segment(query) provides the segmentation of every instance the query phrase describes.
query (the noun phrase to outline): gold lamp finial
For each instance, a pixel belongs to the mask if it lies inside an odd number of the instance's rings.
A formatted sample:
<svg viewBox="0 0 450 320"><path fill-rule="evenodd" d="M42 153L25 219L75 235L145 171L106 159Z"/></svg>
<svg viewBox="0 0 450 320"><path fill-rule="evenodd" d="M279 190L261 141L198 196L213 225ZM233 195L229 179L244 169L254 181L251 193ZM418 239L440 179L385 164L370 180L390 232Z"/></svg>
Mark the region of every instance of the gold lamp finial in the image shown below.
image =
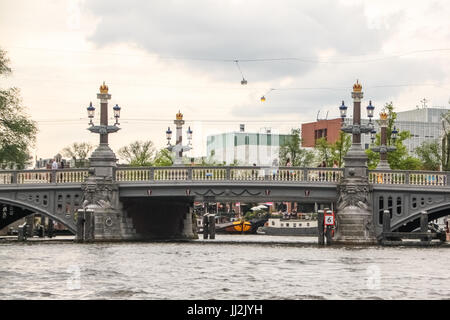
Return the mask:
<svg viewBox="0 0 450 320"><path fill-rule="evenodd" d="M354 92L360 92L362 91L362 87L360 83L359 85L358 79L357 82L354 84L353 89Z"/></svg>
<svg viewBox="0 0 450 320"><path fill-rule="evenodd" d="M388 116L388 115L387 113L383 111L383 112L380 113L380 120L387 120Z"/></svg>
<svg viewBox="0 0 450 320"><path fill-rule="evenodd" d="M180 111L179 109L179 111L176 115L176 120L182 120L183 119L183 115Z"/></svg>
<svg viewBox="0 0 450 320"><path fill-rule="evenodd" d="M106 86L105 81L103 81L103 83L100 87L100 93L105 94L109 93L108 92L108 88L109 89L107 85Z"/></svg>

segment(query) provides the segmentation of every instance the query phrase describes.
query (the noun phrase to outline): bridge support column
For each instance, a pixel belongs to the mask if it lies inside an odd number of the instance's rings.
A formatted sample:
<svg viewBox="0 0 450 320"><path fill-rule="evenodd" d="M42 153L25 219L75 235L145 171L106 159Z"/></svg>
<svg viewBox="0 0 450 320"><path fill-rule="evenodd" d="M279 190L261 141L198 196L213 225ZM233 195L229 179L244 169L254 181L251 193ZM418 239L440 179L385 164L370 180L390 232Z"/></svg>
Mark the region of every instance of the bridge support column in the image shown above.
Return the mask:
<svg viewBox="0 0 450 320"><path fill-rule="evenodd" d="M189 206L188 208L188 212L185 214L185 218L183 220L183 228L182 232L181 237L185 239L198 239L198 236L194 232L193 213L193 207Z"/></svg>
<svg viewBox="0 0 450 320"><path fill-rule="evenodd" d="M375 230L373 220L371 194L371 190L368 178L367 156L361 145L361 133L365 133L370 132L371 128L361 125L361 100L363 97L362 86L357 82L353 87L352 97L353 99L353 125L347 128L343 128L342 131L352 133L352 145L344 159L345 164L344 171L344 176L338 187L339 198L337 202L338 208L336 216L337 223L336 236L334 242L346 244L376 244Z"/></svg>

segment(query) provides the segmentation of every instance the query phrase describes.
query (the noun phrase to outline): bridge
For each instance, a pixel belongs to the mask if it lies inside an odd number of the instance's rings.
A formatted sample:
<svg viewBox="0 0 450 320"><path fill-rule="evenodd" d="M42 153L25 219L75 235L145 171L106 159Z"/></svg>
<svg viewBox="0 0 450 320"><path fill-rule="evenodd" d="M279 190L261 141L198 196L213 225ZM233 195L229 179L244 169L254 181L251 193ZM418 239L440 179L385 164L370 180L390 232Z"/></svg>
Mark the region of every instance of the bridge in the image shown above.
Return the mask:
<svg viewBox="0 0 450 320"><path fill-rule="evenodd" d="M115 167L113 183L117 184L119 201L129 228L134 229L136 238L180 237L173 226L174 219L186 220L194 201L220 202L231 201L254 202L279 201L294 201L302 203L332 203L336 207L339 197L338 186L343 177L344 169L323 168L275 167L191 167ZM3 171L0 174L0 206L2 213L0 220L0 228L33 213L38 213L63 224L76 235L78 210L82 208L85 198L82 185L89 176L89 168L80 169ZM370 170L368 177L370 187L373 225L377 236L382 232L384 210L389 210L391 217L391 231L412 231L419 227L421 211L426 211L433 220L450 214L450 173L442 172L382 170ZM192 220L186 224L192 226Z"/></svg>
<svg viewBox="0 0 450 320"><path fill-rule="evenodd" d="M277 201L293 201L307 203L327 203L337 210L335 242L355 244L375 244L378 235L389 230L383 230L383 218L389 215L390 221L384 225L392 231L408 232L425 225L425 218L433 220L450 214L450 172L400 171L389 169L386 153L393 149L387 146L385 139L379 149L382 161L377 170L367 170L367 156L361 146L361 134L373 132L373 126L361 124L361 112L362 86L357 82L353 87L353 124L341 130L352 134L352 145L344 158L345 168L249 167L185 167L181 165L182 152L191 148L182 144L182 126L184 122L181 112L176 114L176 145L169 148L175 151L175 161L173 167L118 167L116 157L108 144L108 134L119 131L118 122L121 108L117 105L113 108L116 121L115 125L108 125L107 103L111 96L104 82L97 97L100 101L100 125L93 125L95 110L91 103L87 109L90 120L88 131L100 134L100 143L90 158L90 167L81 169L0 171L0 203L1 211L0 228L31 213L39 213L63 224L81 241L147 239L193 238L193 201L239 201L254 202ZM369 119L373 117L374 106L370 102L367 108ZM340 107L341 117L345 119L347 107L343 103ZM172 133L169 127L166 133L169 142ZM386 114L380 113L380 119L386 119ZM188 140L193 132L188 129Z"/></svg>

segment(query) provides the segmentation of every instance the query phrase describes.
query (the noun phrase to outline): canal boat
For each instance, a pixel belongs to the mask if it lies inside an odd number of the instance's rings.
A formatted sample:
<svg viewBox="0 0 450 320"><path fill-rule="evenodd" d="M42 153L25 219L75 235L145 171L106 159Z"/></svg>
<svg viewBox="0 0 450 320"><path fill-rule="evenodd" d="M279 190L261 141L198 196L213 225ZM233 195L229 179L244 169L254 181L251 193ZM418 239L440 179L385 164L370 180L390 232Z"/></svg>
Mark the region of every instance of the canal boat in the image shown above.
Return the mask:
<svg viewBox="0 0 450 320"><path fill-rule="evenodd" d="M292 219L274 218L270 218L265 224L257 230L257 234L268 235L293 236L318 236L318 224L317 220L307 219Z"/></svg>
<svg viewBox="0 0 450 320"><path fill-rule="evenodd" d="M262 226L267 222L267 218L254 219L249 221L242 220L238 220L226 222L219 222L216 216L215 232L219 234L256 234L258 228ZM202 219L197 219L197 229L198 233L203 233L203 223Z"/></svg>

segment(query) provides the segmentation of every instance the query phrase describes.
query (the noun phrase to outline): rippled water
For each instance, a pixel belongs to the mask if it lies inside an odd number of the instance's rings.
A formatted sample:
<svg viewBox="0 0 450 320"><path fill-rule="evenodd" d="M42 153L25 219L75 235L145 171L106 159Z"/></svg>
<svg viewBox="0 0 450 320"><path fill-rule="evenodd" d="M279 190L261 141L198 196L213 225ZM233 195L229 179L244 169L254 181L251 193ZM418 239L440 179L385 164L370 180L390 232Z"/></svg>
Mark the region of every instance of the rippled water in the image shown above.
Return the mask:
<svg viewBox="0 0 450 320"><path fill-rule="evenodd" d="M0 244L0 299L423 299L450 299L450 248L354 247L318 247L311 238L226 235L217 235L216 242L199 240L187 243L117 243L85 244L45 242L21 243L7 241ZM262 243L239 243L242 241L262 241ZM298 240L311 242L299 245ZM273 241L284 242L276 245ZM221 243L224 239L231 242Z"/></svg>

